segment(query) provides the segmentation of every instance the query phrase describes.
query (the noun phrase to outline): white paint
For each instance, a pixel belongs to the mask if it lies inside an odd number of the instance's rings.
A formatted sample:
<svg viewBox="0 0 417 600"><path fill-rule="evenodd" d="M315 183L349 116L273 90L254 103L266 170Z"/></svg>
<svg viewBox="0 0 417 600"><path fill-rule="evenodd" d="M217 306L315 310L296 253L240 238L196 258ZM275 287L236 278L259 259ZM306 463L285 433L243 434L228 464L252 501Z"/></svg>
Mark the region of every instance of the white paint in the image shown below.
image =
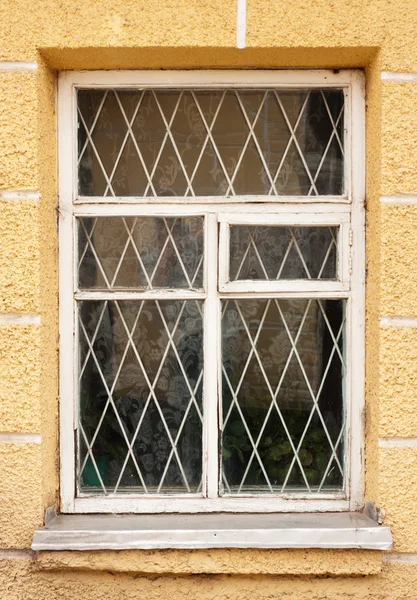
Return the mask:
<svg viewBox="0 0 417 600"><path fill-rule="evenodd" d="M94 513L103 512L183 513L246 512L321 512L355 510L362 506L364 370L364 90L363 74L353 71L280 71L122 71L68 72L60 76L58 114L59 158L60 225L60 393L61 511L66 512ZM219 329L220 325L219 300L228 294L217 292L217 226L226 214L231 221L243 210L248 221L275 218L287 223L337 223L344 229L340 237L342 282L327 282L323 288L294 290L294 285L278 291L252 290L239 291L238 297L290 297L347 298L346 361L348 374L345 390L348 418L344 460L347 465L347 489L338 493L243 495L236 497L219 495L217 443L220 407L218 403L220 379ZM77 197L77 136L76 86L103 88L116 87L167 88L286 88L290 89L336 87L345 91L345 117L346 191L345 196L323 197L284 197L260 196L181 198L111 198ZM75 431L78 425L77 384L77 302L82 299L168 297L205 299L205 356L204 403L206 418L204 434L204 475L203 494L173 496L136 494L75 497ZM77 263L74 221L77 216L131 215L182 216L205 215L206 223L205 290L171 290L144 292L78 292L74 268ZM350 247L349 230L354 230L350 272L346 262Z"/></svg>
<svg viewBox="0 0 417 600"><path fill-rule="evenodd" d="M206 514L222 512L235 513L257 513L261 510L265 513L289 513L334 512L348 511L350 506L344 495L339 493L334 495L322 494L318 497L314 497L303 494L288 496L269 495L262 497L258 495L254 496L203 498L197 495L178 496L154 495L146 497L133 494L124 497L111 495L104 497L79 497L75 499L73 512L82 514L107 513L121 514L126 513L179 513L191 514L202 513Z"/></svg>
<svg viewBox="0 0 417 600"><path fill-rule="evenodd" d="M204 291L195 291L176 289L169 289L165 290L147 290L143 292L132 292L102 291L89 291L75 292L75 299L79 301L86 300L104 300L108 299L115 300L162 300L166 299L189 300L195 299L198 300L202 300L206 299L207 295Z"/></svg>
<svg viewBox="0 0 417 600"><path fill-rule="evenodd" d="M219 282L219 290L225 294L244 294L246 298L248 293L253 293L270 294L275 292L283 297L295 294L299 294L303 297L321 297L322 292L330 298L334 292L344 297L349 290L349 282L338 281L334 280L330 281L321 280L305 279L292 280L290 285L288 280L283 279L277 280L241 280L230 282L228 273L223 270L223 275L227 278ZM228 261L225 266L228 266Z"/></svg>
<svg viewBox="0 0 417 600"><path fill-rule="evenodd" d="M411 72L407 73L403 72L389 72L385 71L381 73L381 80L389 81L412 82L417 81L417 72Z"/></svg>
<svg viewBox="0 0 417 600"><path fill-rule="evenodd" d="M220 213L218 219L220 223L227 223L230 225L263 225L267 226L276 225L292 226L307 225L333 226L337 226L341 223L350 223L350 214L346 211L340 214L333 214L332 207L330 207L316 215L310 211L306 216L301 208L298 213L277 215L275 211L271 211L268 205L268 212L263 211L262 213L248 215L243 212L235 214Z"/></svg>
<svg viewBox="0 0 417 600"><path fill-rule="evenodd" d="M236 37L236 42L237 48L241 49L245 48L246 42L246 0L237 0L237 14Z"/></svg>
<svg viewBox="0 0 417 600"><path fill-rule="evenodd" d="M391 326L406 327L417 327L417 317L393 316L384 316L380 318L380 325L383 327Z"/></svg>
<svg viewBox="0 0 417 600"><path fill-rule="evenodd" d="M0 200L36 200L40 198L40 192L36 191L28 190L0 190Z"/></svg>
<svg viewBox="0 0 417 600"><path fill-rule="evenodd" d="M35 530L32 546L32 550L78 550L183 548L188 549L205 548L355 548L381 550L389 550L393 547L390 528L379 525L361 513L291 514L259 514L253 515L157 515L131 516L91 515L87 517L80 515L60 515L51 520L44 528Z"/></svg>
<svg viewBox="0 0 417 600"><path fill-rule="evenodd" d="M11 313L7 314L0 314L0 324L40 324L41 319L40 315L36 314L26 314Z"/></svg>
<svg viewBox="0 0 417 600"><path fill-rule="evenodd" d="M397 205L413 205L417 204L417 194L397 194L395 195L385 195L380 198L380 202L384 204Z"/></svg>
<svg viewBox="0 0 417 600"><path fill-rule="evenodd" d="M306 289L288 292L288 289L273 292L269 291L262 291L262 298L288 298L290 294L291 298L331 299L345 298L350 294L345 290L339 291L330 288L324 288L320 291L310 289ZM259 297L259 287L257 291L254 285L251 291L245 291L247 292L240 291L238 294L239 298L254 298ZM220 292L218 296L222 299L230 298L230 291L226 292ZM248 280L248 286L252 281L254 280Z"/></svg>
<svg viewBox="0 0 417 600"><path fill-rule="evenodd" d="M297 212L291 213L276 211L263 211L257 214L240 212L231 214L219 211L218 220L220 224L219 271L219 291L226 293L244 293L253 292L270 293L274 292L291 294L299 292L309 296L316 294L327 293L349 291L350 287L349 274L349 246L350 212L333 212L330 206L327 211L315 213L310 212L306 213L301 209ZM230 226L236 225L295 226L306 225L304 226L315 225L326 227L338 227L339 233L339 242L337 246L338 256L338 280L301 279L297 280L274 279L244 280L230 281L229 268L229 252Z"/></svg>
<svg viewBox="0 0 417 600"><path fill-rule="evenodd" d="M383 448L394 447L413 447L417 446L417 437L404 438L400 437L394 437L390 438L379 438L378 443L379 447L385 447Z"/></svg>
<svg viewBox="0 0 417 600"><path fill-rule="evenodd" d="M353 244L350 249L351 253L350 261L351 271L350 277L351 295L347 308L347 327L348 337L346 347L346 355L347 372L345 393L347 406L347 432L345 450L345 459L347 463L347 479L348 485L346 492L350 499L350 510L359 510L363 507L364 437L365 379L365 215L364 207L365 195L365 77L358 71L350 71L351 83L350 93L346 96L347 106L346 148L345 153L348 163L349 171L348 180L351 184L348 188L352 202L351 215L351 228L353 232Z"/></svg>
<svg viewBox="0 0 417 600"><path fill-rule="evenodd" d="M59 382L60 394L59 404L60 426L60 479L61 511L66 512L74 510L75 485L75 430L77 426L77 404L75 396L75 383L77 379L75 366L77 358L75 354L76 348L76 341L73 331L75 317L73 296L74 288L74 280L73 265L78 257L73 258L74 248L73 229L72 200L75 195L75 175L77 162L76 147L74 140L76 128L75 95L70 82L65 86L65 77L59 77L58 82L58 172L59 194L59 330L60 374Z"/></svg>
<svg viewBox="0 0 417 600"><path fill-rule="evenodd" d="M215 357L220 355L220 331L221 325L220 304L217 293L218 237L218 225L216 215L207 215L206 220L206 237L205 241L206 251L205 269L206 267L205 280L208 294L204 310L204 378L203 382L204 416L203 435L204 465L203 494L209 498L214 498L218 497L219 477L219 461L218 457L219 439L219 413L218 409L219 401L218 371L219 363Z"/></svg>
<svg viewBox="0 0 417 600"><path fill-rule="evenodd" d="M161 203L152 198L152 202L147 199L132 199L138 202L133 202L126 198L119 198L120 202L115 203L104 198L100 203L98 198L93 197L89 200L84 197L82 203L74 203L73 211L75 216L108 216L112 215L129 216L149 215L156 216L170 216L174 210L178 210L175 204L181 205L177 214L184 216L193 215L218 214L220 210L229 213L242 213L242 208L241 204L245 202L244 213L258 214L269 213L282 214L286 213L304 215L322 214L327 215L329 210L333 213L349 215L351 211L350 203L346 203L343 198L334 198L326 204L305 198L304 205L300 198L296 198L297 202L289 200L285 197L280 198L280 204L275 197L273 203L269 203L268 197L264 196L255 197L251 196L237 196L233 198L227 198L226 204L221 197L209 198L199 198L199 203L193 203L191 198L177 198L176 203L166 203L169 198L164 197ZM66 211L60 207L61 213ZM265 200L265 205L261 203ZM71 214L67 209L67 214Z"/></svg>
<svg viewBox="0 0 417 600"><path fill-rule="evenodd" d="M417 553L392 553L390 554L385 554L383 557L383 562L392 563L415 564L417 564Z"/></svg>
<svg viewBox="0 0 417 600"><path fill-rule="evenodd" d="M201 197L195 196L183 197L179 196L152 198L152 200L157 209L161 204L168 205L183 205L185 202L187 206L199 204L203 201L205 206L210 210L209 204L229 204L229 210L239 210L234 205L260 202L266 204L275 205L277 202L277 196L211 196ZM127 211L137 205L143 205L145 208L149 203L150 197L119 197L115 196L101 197L95 197L79 196L73 199L75 206L79 205L90 206L94 205L117 206L124 205ZM311 204L323 209L326 205L338 203L337 208L350 204L350 201L346 195L336 196L292 196L279 196L280 207L286 203L291 204L304 204L306 211ZM264 206L259 206L258 210L262 212ZM271 211L271 205L267 208Z"/></svg>
<svg viewBox="0 0 417 600"><path fill-rule="evenodd" d="M40 434L26 433L14 433L0 432L0 443L28 443L41 444L42 439Z"/></svg>
<svg viewBox="0 0 417 600"><path fill-rule="evenodd" d="M26 62L22 61L10 62L5 61L0 63L0 71L30 71L37 70L38 66L36 62Z"/></svg>
<svg viewBox="0 0 417 600"><path fill-rule="evenodd" d="M239 87L248 88L268 88L275 87L296 89L302 87L320 88L325 87L346 88L364 81L362 74L357 71L342 70L337 73L331 70L283 70L194 70L167 70L119 71L115 70L101 71L67 71L60 75L60 87L63 94L71 96L74 88L78 86L130 88L135 86L157 88L194 88L202 86L221 88Z"/></svg>

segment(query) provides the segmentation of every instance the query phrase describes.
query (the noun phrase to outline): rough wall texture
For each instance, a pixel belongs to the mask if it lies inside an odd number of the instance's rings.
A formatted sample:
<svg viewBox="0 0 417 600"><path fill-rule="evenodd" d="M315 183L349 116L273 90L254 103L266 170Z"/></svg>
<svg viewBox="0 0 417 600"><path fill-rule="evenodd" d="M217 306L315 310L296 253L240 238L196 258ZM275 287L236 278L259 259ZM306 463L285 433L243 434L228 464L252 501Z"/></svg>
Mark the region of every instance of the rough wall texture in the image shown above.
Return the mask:
<svg viewBox="0 0 417 600"><path fill-rule="evenodd" d="M246 49L236 49L236 0L137 0L81 2L77 0L18 0L0 3L0 61L33 61L37 69L11 71L5 62L0 62L0 316L0 352L3 378L0 387L0 433L40 434L42 443L8 443L0 435L0 459L4 469L0 486L0 598L6 600L72 598L199 598L378 599L417 599L417 455L412 441L417 437L416 383L417 337L412 318L417 317L416 208L413 204L417 190L416 116L417 82L381 81L381 71L417 72L417 6L414 0L395 3L388 0L318 0L312 4L297 0L247 0ZM383 557L375 552L277 551L123 552L43 554L37 557L28 552L33 529L42 523L44 509L57 500L58 483L57 420L58 373L57 364L57 241L55 208L57 191L56 124L56 72L63 69L124 68L255 68L304 67L365 68L367 87L367 267L366 362L366 497L382 506L394 535L396 555ZM15 313L40 316L40 326L6 322ZM410 317L404 326L380 326L380 317ZM395 204L395 197L410 193L409 204ZM378 438L389 438L393 446L380 448ZM394 198L394 204L381 203L382 194ZM21 190L35 194L29 199L21 197ZM406 446L394 445L398 437Z"/></svg>
<svg viewBox="0 0 417 600"><path fill-rule="evenodd" d="M1 444L0 449L0 457L5 467L0 490L0 547L7 548L24 548L30 546L34 523L42 523L43 515L41 489L41 459L40 446L36 444Z"/></svg>
<svg viewBox="0 0 417 600"><path fill-rule="evenodd" d="M40 283L39 229L37 206L37 201L20 202L15 198L16 202L4 201L0 202L0 284L2 291L0 302L0 312L5 313L9 312L24 313L37 313L39 309Z"/></svg>
<svg viewBox="0 0 417 600"><path fill-rule="evenodd" d="M384 204L381 211L381 286L380 284L382 314L387 315L415 316L417 304L417 276L415 267L417 256L417 249L413 235L417 226L417 207L411 206L388 205ZM413 151L409 150L406 154L413 156Z"/></svg>
<svg viewBox="0 0 417 600"><path fill-rule="evenodd" d="M179 575L204 574L221 574L236 573L248 575L296 575L303 576L350 575L355 576L376 574L382 571L381 553L377 551L363 552L359 550L317 550L313 552L305 550L284 550L273 552L263 549L213 549L205 550L110 551L106 552L39 552L37 558L37 567L41 570L74 570L111 571L160 575L168 573Z"/></svg>
<svg viewBox="0 0 417 600"><path fill-rule="evenodd" d="M203 575L188 577L171 575L157 576L132 575L108 572L68 571L64 573L56 571L40 572L29 557L20 556L14 560L9 558L0 559L0 585L6 600L20 600L25 597L34 600L78 599L81 595L93 600L106 598L110 600L124 598L145 598L153 600L169 597L175 600L183 598L194 598L227 600L231 598L267 600L273 598L282 598L286 600L344 600L348 599L379 600L387 598L398 600L414 599L417 582L415 567L407 564L385 564L381 574L354 578L341 576L328 578L263 576L233 576L223 575L211 576Z"/></svg>
<svg viewBox="0 0 417 600"><path fill-rule="evenodd" d="M0 421L2 425L2 430L8 432L29 432L37 433L40 429L40 343L39 326L33 325L11 324L0 324L0 358L2 366L3 381L0 391Z"/></svg>
<svg viewBox="0 0 417 600"><path fill-rule="evenodd" d="M38 189L38 163L37 140L38 136L37 121L37 107L36 94L37 74L30 72L1 72L0 77L0 142L1 146L0 169L0 180L3 188L12 189Z"/></svg>

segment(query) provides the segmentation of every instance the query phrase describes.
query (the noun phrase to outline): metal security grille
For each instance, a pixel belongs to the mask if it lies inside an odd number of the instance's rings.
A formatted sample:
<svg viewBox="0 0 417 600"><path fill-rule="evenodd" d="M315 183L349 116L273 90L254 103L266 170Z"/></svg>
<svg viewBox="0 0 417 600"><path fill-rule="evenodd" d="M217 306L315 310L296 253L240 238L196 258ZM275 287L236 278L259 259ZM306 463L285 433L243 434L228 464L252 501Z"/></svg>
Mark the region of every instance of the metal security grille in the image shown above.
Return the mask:
<svg viewBox="0 0 417 600"><path fill-rule="evenodd" d="M184 218L116 217L79 219L78 238L79 251L78 280L80 289L92 287L112 290L129 288L134 289L176 288L201 289L203 282L203 267L204 251L203 247L204 229L204 220L200 217Z"/></svg>
<svg viewBox="0 0 417 600"><path fill-rule="evenodd" d="M100 486L104 493L117 493L120 487L128 487L132 491L144 493L170 491L201 492L201 448L196 460L190 462L186 433L192 423L192 436L201 439L203 420L201 396L203 375L202 360L202 303L191 301L174 302L176 314L172 316L173 303L168 301L144 301L136 303L106 301L99 303L84 302L79 315L80 338L83 360L80 372L81 405L79 425L81 440L80 488L87 492ZM103 326L103 319L113 312L119 318L124 331L118 337L123 339L119 365L109 370L108 355L100 351L100 330ZM138 338L142 337L147 313L154 313L154 327L164 334L164 346L158 349L159 366L154 370L147 360ZM166 450L165 460L150 464L138 447L144 446L148 435L147 427L151 421L157 425L159 446ZM182 388L187 398L182 411L174 411L165 408L171 396L162 393L158 383L167 378L163 371L168 369L174 385ZM192 335L198 349L192 362L184 362L180 329L185 327L190 314L197 318ZM119 391L126 383L131 384L132 366L134 370L135 388L141 395L129 395L130 405L126 407L126 396ZM113 458L113 472L109 472L99 461L104 456ZM98 376L98 383L94 382L94 392L91 396L92 372ZM111 429L111 436L102 431L107 427Z"/></svg>
<svg viewBox="0 0 417 600"><path fill-rule="evenodd" d="M303 490L320 492L325 485L336 490L343 481L344 473L342 446L345 424L341 391L334 386L332 398L334 405L332 423L326 422L321 404L323 389L330 371L338 374L331 381L343 380L346 369L343 342L345 319L343 302L332 300L287 300L270 299L257 301L225 300L222 313L224 345L222 366L223 384L223 427L226 450L230 439L236 444L236 429L246 433L250 448L241 470L228 465L229 451L224 462L223 480L228 493L240 493L250 491L286 492ZM249 351L245 357L242 372L235 386L232 382L236 369L227 347L231 312L238 314L232 328L243 333L242 340L247 336ZM330 339L329 350L320 369L311 360L311 339L319 335L308 326L308 320L323 328ZM282 366L278 374L271 364L271 352L264 352L265 346L260 339L265 329L274 330L282 341ZM256 408L241 391L246 385L246 391L256 386ZM293 385L297 369L301 378L303 395ZM301 423L294 423L294 401L303 403L303 409L295 412ZM328 314L336 309L339 313L331 325ZM252 377L255 369L260 371L260 378ZM248 316L252 322L252 328L248 324ZM269 332L267 342L272 337Z"/></svg>
<svg viewBox="0 0 417 600"><path fill-rule="evenodd" d="M317 510L349 510L361 503L361 469L363 382L363 96L360 76L352 72L258 72L73 73L62 76L60 84L60 206L61 489L64 512L167 512Z"/></svg>
<svg viewBox="0 0 417 600"><path fill-rule="evenodd" d="M344 96L342 90L302 90L289 92L284 90L152 90L82 90L78 91L79 139L79 194L90 196L134 196L155 197L171 195L184 196L228 196L262 194L275 196L289 194L312 196L343 193L343 172L344 138L343 128Z"/></svg>
<svg viewBox="0 0 417 600"><path fill-rule="evenodd" d="M230 280L261 279L269 280L290 279L336 279L337 247L338 228L326 227L273 227L265 226L257 227L233 226L230 230L230 245L232 249L230 257ZM314 245L314 253L310 250Z"/></svg>

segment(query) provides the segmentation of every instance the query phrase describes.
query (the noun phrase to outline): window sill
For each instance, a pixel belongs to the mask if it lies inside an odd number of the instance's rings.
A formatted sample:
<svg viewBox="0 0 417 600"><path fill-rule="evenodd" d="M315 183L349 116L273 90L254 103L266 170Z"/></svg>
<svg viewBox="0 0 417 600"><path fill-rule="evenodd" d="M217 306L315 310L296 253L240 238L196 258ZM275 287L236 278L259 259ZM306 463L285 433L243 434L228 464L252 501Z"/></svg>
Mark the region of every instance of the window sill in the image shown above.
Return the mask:
<svg viewBox="0 0 417 600"><path fill-rule="evenodd" d="M90 551L94 550L171 549L243 548L266 549L344 549L391 550L393 543L390 528L380 525L362 513L346 513L261 514L195 514L113 515L58 515L51 519L44 528L35 530L32 547L36 551Z"/></svg>

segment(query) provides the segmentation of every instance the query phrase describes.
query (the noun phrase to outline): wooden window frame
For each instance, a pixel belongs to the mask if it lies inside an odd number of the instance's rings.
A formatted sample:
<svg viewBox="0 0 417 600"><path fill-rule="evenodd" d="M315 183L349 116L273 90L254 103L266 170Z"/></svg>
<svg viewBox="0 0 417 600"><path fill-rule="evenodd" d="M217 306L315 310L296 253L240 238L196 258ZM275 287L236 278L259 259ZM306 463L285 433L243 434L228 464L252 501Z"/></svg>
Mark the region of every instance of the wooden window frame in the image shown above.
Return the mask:
<svg viewBox="0 0 417 600"><path fill-rule="evenodd" d="M306 214L302 212L282 213L278 208L273 212L262 207L259 214L253 215L244 212L236 214L219 213L219 292L234 294L249 292L285 294L296 292L314 293L337 292L350 290L349 256L350 212L346 206L342 206L340 211L331 212L330 207L322 212L318 209L314 214ZM337 280L311 279L288 280L284 279L272 280L244 280L230 281L229 274L229 251L230 229L232 225L274 226L294 227L303 226L338 227L337 266Z"/></svg>
<svg viewBox="0 0 417 600"><path fill-rule="evenodd" d="M68 513L147 513L170 512L198 513L205 512L281 512L354 511L363 506L364 360L365 217L364 212L365 185L365 128L364 75L358 71L282 71L124 71L62 72L59 78L58 100L59 182L60 408L61 510ZM76 396L77 338L75 324L75 299L82 299L83 292L77 292L75 285L75 218L83 216L135 216L139 215L166 216L205 215L205 290L191 295L205 300L204 403L203 454L206 458L203 482L204 497L190 496L135 495L92 497L76 497L75 468L75 434L77 427L77 407ZM81 88L131 88L138 87L167 88L215 87L226 88L343 88L345 92L345 193L340 196L254 196L169 198L77 197L76 114L76 89ZM218 446L219 432L219 391L217 386L220 354L220 322L219 299L233 293L234 297L252 297L260 292L265 297L290 297L347 298L347 370L346 391L347 413L346 456L346 490L335 494L241 496L218 496L219 468ZM225 257L227 228L232 223L248 223L252 220L261 223L340 225L339 263L341 278L332 285L325 281L301 281L290 289L287 282L265 282L243 292L240 282L228 283ZM155 292L137 293L142 298L155 298ZM178 291L178 297L188 298L187 292ZM220 254L218 244L218 226L220 222ZM217 270L219 253L221 257L219 268L220 281Z"/></svg>

